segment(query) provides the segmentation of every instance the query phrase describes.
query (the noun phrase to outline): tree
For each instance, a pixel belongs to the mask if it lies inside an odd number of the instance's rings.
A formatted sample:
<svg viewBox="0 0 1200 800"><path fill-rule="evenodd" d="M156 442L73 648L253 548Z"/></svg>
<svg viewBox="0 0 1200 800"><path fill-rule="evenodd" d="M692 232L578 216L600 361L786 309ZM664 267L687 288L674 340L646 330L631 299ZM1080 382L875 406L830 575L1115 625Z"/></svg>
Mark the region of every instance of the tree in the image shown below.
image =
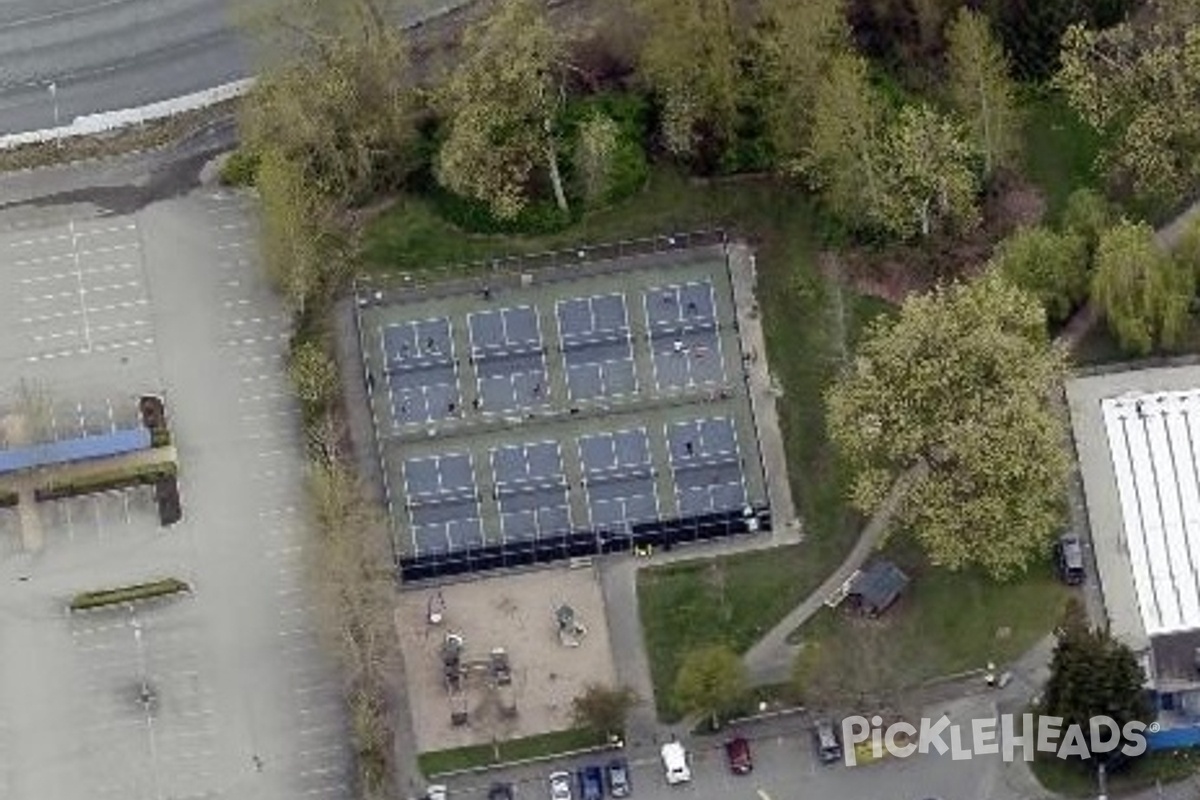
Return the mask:
<svg viewBox="0 0 1200 800"><path fill-rule="evenodd" d="M302 163L288 158L278 149L272 147L262 152L256 184L261 198L262 218L261 242L267 274L281 292L285 301L294 312L303 313L308 303L328 276L334 255L324 217L328 207L312 185L305 178Z"/></svg>
<svg viewBox="0 0 1200 800"><path fill-rule="evenodd" d="M1113 177L1129 183L1140 200L1157 206L1170 205L1190 194L1200 180L1200 6L1192 0L1153 0L1149 12L1099 32L1073 24L1063 37L1062 68L1055 80L1065 91L1072 107L1111 143L1101 157Z"/></svg>
<svg viewBox="0 0 1200 800"><path fill-rule="evenodd" d="M1084 188L1076 190L1069 195L1062 219L1062 228L1083 237L1087 250L1089 262L1093 257L1102 233L1109 228L1113 221L1113 211L1111 205L1104 196L1093 190Z"/></svg>
<svg viewBox="0 0 1200 800"><path fill-rule="evenodd" d="M830 436L853 470L852 501L867 514L879 508L897 477L922 464L899 508L899 518L923 546L931 562L954 569L977 563L998 579L1010 576L1044 555L1048 542L1062 524L1069 461L1062 422L1050 406L1050 397L1064 373L1063 355L1048 342L1044 310L1032 297L991 271L980 278L907 298L896 318L876 321L868 330L850 369L838 379L827 396Z"/></svg>
<svg viewBox="0 0 1200 800"><path fill-rule="evenodd" d="M953 19L947 31L948 46L947 59L950 98L955 109L968 124L975 151L982 155L984 162L983 174L985 178L992 176L996 168L1011 163L1019 148L1019 123L1014 83L1008 73L1009 66L1003 48L993 35L988 20L983 15L964 6Z"/></svg>
<svg viewBox="0 0 1200 800"><path fill-rule="evenodd" d="M572 700L572 715L576 725L589 728L602 733L617 734L623 731L626 719L630 710L639 701L636 693L628 687L609 687L601 684L591 683L585 686L583 692Z"/></svg>
<svg viewBox="0 0 1200 800"><path fill-rule="evenodd" d="M306 405L319 411L326 407L336 394L339 386L337 366L321 345L314 341L305 341L300 343L292 350L288 366L291 379L299 397Z"/></svg>
<svg viewBox="0 0 1200 800"><path fill-rule="evenodd" d="M599 111L595 111L579 125L573 163L583 199L590 205L602 202L611 189L614 157L620 144L620 128L616 121Z"/></svg>
<svg viewBox="0 0 1200 800"><path fill-rule="evenodd" d="M883 150L883 177L874 199L871 215L880 227L899 238L928 237L936 228L945 228L955 232L967 231L979 222L977 203L979 183L972 164L974 154L969 138L958 122L926 105L905 106L887 130Z"/></svg>
<svg viewBox="0 0 1200 800"><path fill-rule="evenodd" d="M990 264L1016 285L1037 298L1045 309L1050 322L1059 323L1065 321L1073 311L1087 296L1089 263L1086 240L1075 232L1059 233L1044 227L1021 227L998 245Z"/></svg>
<svg viewBox="0 0 1200 800"><path fill-rule="evenodd" d="M359 202L376 192L396 187L415 165L415 106L409 86L410 76L407 48L397 29L383 20L382 11L370 0L325 0L305 2L278 0L269 7L262 31L286 30L300 42L294 53L265 71L243 104L241 125L245 147L255 154L272 148L297 165L308 187L324 197L341 204Z"/></svg>
<svg viewBox="0 0 1200 800"><path fill-rule="evenodd" d="M445 138L436 159L435 172L440 183L452 191L485 203L498 219L514 219L531 201L537 167L543 167L559 210L569 211L560 170L554 123L563 101L562 71L565 55L563 36L546 21L543 5L533 0L503 0L492 15L468 29L464 37L460 63L437 93L436 104L446 117Z"/></svg>
<svg viewBox="0 0 1200 800"><path fill-rule="evenodd" d="M849 52L849 28L845 16L844 0L766 0L756 38L758 58L757 72L764 89L764 114L770 140L777 157L784 163L793 163L800 159L808 148L813 122L814 106L819 86L834 55Z"/></svg>
<svg viewBox="0 0 1200 800"><path fill-rule="evenodd" d="M1088 731L1090 718L1108 715L1120 727L1133 720L1146 720L1151 712L1144 687L1145 675L1132 650L1103 629L1089 627L1086 618L1076 599L1072 597L1063 622L1056 632L1057 640L1050 666L1050 675L1043 694L1041 713L1063 718L1063 729L1078 724L1083 731ZM1098 758L1111 758L1112 754L1094 753Z"/></svg>
<svg viewBox="0 0 1200 800"><path fill-rule="evenodd" d="M852 53L843 53L832 58L827 71L817 88L813 106L811 139L806 157L791 168L793 172L802 170L832 212L846 220L863 225L871 220L873 206L882 191L882 172L885 155L881 145L884 122L880 100L868 79L868 64L862 57Z"/></svg>
<svg viewBox="0 0 1200 800"><path fill-rule="evenodd" d="M746 677L744 665L739 657L727 647L722 645L710 645L687 653L680 666L675 683L675 695L679 705L687 712L708 716L714 729L718 727L723 716L734 710L746 693Z"/></svg>
<svg viewBox="0 0 1200 800"><path fill-rule="evenodd" d="M739 44L731 0L633 0L635 9L645 22L646 37L639 60L640 76L658 97L661 105L661 132L665 149L678 156L696 156L701 143L720 151L732 136L736 121L739 77Z"/></svg>
<svg viewBox="0 0 1200 800"><path fill-rule="evenodd" d="M1065 30L1075 22L1096 29L1108 27L1123 19L1129 7L1138 0L988 0L985 6L996 27L1011 58L1018 77L1024 81L1040 83L1053 76L1059 67L1060 43Z"/></svg>
<svg viewBox="0 0 1200 800"><path fill-rule="evenodd" d="M1101 235L1096 254L1092 295L1123 350L1138 355L1145 355L1157 347L1169 348L1179 343L1186 330L1190 300L1195 293L1196 277L1194 273L1174 260L1156 244L1153 230L1146 224L1123 220Z"/></svg>

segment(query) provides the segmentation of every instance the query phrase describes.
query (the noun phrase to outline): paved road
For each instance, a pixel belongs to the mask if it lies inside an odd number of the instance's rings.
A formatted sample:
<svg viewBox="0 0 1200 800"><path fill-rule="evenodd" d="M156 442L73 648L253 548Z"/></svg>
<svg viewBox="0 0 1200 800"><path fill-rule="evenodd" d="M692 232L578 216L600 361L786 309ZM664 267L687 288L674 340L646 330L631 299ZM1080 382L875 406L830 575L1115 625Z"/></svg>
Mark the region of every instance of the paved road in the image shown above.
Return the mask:
<svg viewBox="0 0 1200 800"><path fill-rule="evenodd" d="M7 0L0 3L0 135L55 127L56 117L64 125L79 116L140 106L201 91L249 76L253 68L253 54L235 26L234 9L251 4L252 0ZM394 0L397 20L405 25L462 0Z"/></svg>

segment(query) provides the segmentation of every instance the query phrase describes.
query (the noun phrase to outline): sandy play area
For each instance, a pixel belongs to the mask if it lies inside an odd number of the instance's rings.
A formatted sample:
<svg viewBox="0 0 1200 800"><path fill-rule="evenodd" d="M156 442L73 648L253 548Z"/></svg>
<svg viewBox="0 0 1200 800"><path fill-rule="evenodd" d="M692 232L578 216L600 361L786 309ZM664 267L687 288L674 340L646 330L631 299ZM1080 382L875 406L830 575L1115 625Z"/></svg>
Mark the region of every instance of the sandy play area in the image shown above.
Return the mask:
<svg viewBox="0 0 1200 800"><path fill-rule="evenodd" d="M588 683L614 684L615 676L600 586L592 568L569 569L566 565L524 573L483 579L450 586L402 592L396 615L418 748L423 752L522 737L570 727L570 703ZM441 652L448 633L462 637L460 680L462 692L454 702L448 695ZM587 632L577 638L578 647L565 646L560 640L556 609L568 604ZM505 649L511 667L511 685L499 687L488 667L493 648ZM453 709L466 712L466 724L453 725L451 717ZM441 623L430 623L430 611L441 614Z"/></svg>

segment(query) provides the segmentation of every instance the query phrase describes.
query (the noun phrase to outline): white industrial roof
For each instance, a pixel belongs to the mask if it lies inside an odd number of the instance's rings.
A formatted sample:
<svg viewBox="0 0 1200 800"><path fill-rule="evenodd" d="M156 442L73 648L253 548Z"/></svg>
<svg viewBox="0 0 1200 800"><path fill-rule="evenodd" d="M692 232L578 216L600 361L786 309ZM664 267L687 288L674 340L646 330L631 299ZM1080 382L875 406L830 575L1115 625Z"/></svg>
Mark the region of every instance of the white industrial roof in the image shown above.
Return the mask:
<svg viewBox="0 0 1200 800"><path fill-rule="evenodd" d="M1200 628L1200 390L1132 394L1103 400L1101 404L1117 486L1126 541L1138 605L1146 636L1152 636Z"/></svg>

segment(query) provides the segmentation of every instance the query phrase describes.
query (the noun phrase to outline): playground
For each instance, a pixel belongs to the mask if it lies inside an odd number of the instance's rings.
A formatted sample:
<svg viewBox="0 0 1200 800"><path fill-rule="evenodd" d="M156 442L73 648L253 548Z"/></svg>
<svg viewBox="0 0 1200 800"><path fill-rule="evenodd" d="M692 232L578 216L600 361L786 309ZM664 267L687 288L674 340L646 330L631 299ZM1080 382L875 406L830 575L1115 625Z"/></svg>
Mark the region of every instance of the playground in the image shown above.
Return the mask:
<svg viewBox="0 0 1200 800"><path fill-rule="evenodd" d="M418 749L424 752L504 741L571 728L571 701L590 683L614 685L615 673L600 584L591 565L578 564L547 569L401 593L395 619L405 659L405 671Z"/></svg>

